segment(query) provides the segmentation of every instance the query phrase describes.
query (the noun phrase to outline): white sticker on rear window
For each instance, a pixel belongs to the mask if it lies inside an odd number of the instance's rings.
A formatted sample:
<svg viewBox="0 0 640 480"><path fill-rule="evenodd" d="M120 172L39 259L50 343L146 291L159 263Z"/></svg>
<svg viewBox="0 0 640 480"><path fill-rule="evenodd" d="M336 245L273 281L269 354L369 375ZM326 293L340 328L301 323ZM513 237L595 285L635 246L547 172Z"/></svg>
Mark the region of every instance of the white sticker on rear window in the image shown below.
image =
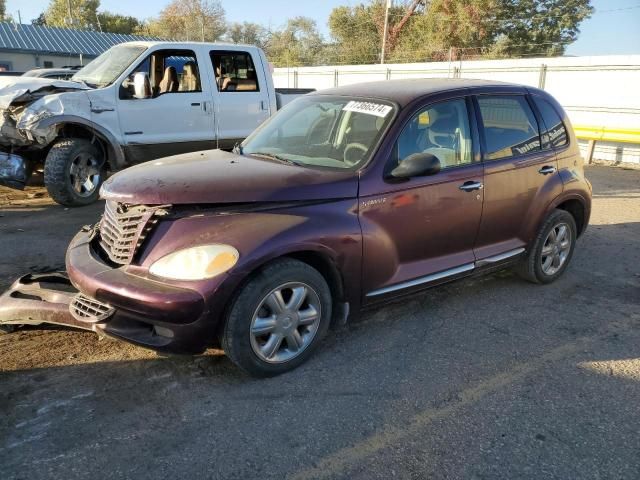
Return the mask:
<svg viewBox="0 0 640 480"><path fill-rule="evenodd" d="M358 101L349 101L343 109L345 111L349 111L361 113L368 114L380 117L386 117L393 107L387 105L370 102Z"/></svg>

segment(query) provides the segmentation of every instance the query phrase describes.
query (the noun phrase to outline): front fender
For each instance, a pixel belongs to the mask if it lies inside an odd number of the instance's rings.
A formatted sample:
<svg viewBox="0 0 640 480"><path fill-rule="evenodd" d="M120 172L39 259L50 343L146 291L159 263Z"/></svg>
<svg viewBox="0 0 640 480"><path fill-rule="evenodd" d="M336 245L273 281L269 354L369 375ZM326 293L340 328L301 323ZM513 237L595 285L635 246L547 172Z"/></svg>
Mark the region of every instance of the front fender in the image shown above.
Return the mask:
<svg viewBox="0 0 640 480"><path fill-rule="evenodd" d="M331 262L342 278L344 289L344 299L355 308L359 308L361 291L362 236L357 216L357 199L348 199L316 204L310 204L258 212L245 212L226 214L219 210L214 213L205 212L161 221L147 242L143 245L136 265L130 268L147 271L154 262L172 252L198 245L220 243L232 245L240 252L240 258L235 267L225 276L198 282L188 282L190 287L199 290L209 303L211 311L221 312L237 288L262 266L279 257L306 252L314 253ZM174 282L178 286L185 286L185 282Z"/></svg>
<svg viewBox="0 0 640 480"><path fill-rule="evenodd" d="M113 170L118 170L124 168L125 164L125 157L123 149L112 132L98 124L86 118L76 115L64 114L46 118L37 123L32 129L35 132L42 132L42 134L47 134L54 131L53 137L57 136L57 132L65 125L74 125L84 127L86 130L95 134L105 142L108 148L109 164Z"/></svg>

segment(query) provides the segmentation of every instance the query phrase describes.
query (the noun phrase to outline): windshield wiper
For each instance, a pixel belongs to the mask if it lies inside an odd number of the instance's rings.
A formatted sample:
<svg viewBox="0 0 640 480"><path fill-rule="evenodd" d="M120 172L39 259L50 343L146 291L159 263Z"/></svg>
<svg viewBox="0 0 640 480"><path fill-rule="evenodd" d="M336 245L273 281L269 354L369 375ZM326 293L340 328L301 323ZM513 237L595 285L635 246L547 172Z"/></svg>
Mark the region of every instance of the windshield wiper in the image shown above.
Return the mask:
<svg viewBox="0 0 640 480"><path fill-rule="evenodd" d="M270 153L262 152L251 152L247 154L249 155L258 157L262 157L268 159L280 161L280 162L292 165L300 165L299 163L283 157L279 155Z"/></svg>
<svg viewBox="0 0 640 480"><path fill-rule="evenodd" d="M75 81L72 77L70 80L75 82L83 84L89 88L93 89L97 88L98 85L96 84L89 83L84 80L79 79L75 79Z"/></svg>

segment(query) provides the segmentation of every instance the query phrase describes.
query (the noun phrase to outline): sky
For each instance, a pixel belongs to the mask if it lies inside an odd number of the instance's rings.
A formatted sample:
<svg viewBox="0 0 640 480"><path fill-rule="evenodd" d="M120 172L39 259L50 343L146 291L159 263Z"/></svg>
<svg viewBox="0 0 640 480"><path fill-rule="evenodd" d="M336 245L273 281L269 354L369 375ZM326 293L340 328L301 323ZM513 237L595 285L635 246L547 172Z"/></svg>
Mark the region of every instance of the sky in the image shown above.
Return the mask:
<svg viewBox="0 0 640 480"><path fill-rule="evenodd" d="M629 7L640 7L640 0L591 0L596 10L591 18L582 23L581 32L576 42L569 46L566 53L572 55L640 54L640 8ZM315 19L321 32L328 38L327 20L332 8L341 5L354 5L363 2L355 0L221 0L228 21L234 22L251 21L275 28L283 25L288 17L305 16ZM113 0L101 0L101 9L137 17L142 19L155 16L170 0L137 0L133 1ZM49 0L7 0L7 12L17 18L19 9L23 23L28 23L39 15L49 4Z"/></svg>

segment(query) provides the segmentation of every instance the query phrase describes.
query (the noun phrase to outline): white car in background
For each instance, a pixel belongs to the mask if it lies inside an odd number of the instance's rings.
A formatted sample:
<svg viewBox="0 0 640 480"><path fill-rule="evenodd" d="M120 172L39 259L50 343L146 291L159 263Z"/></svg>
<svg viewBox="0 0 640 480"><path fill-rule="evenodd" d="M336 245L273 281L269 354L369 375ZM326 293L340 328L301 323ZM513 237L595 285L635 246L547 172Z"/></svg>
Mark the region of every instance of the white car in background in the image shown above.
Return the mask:
<svg viewBox="0 0 640 480"><path fill-rule="evenodd" d="M77 206L92 203L98 198L100 187L108 171L117 171L130 165L169 155L215 148L230 149L276 112L283 105L297 96L313 90L275 90L269 65L263 51L253 46L174 42L128 42L113 47L66 80L31 77L10 77L0 91L0 185L23 188L34 169L43 168L45 184L53 199L62 205Z"/></svg>

